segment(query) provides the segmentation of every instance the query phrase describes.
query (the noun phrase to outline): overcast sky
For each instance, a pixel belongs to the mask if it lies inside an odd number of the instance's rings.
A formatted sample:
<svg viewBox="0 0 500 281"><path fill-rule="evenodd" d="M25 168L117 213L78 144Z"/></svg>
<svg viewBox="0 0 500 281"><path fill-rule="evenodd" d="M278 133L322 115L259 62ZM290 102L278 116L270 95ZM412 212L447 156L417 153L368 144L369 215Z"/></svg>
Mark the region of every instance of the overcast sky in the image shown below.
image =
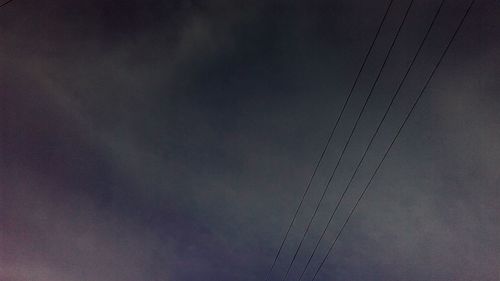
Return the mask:
<svg viewBox="0 0 500 281"><path fill-rule="evenodd" d="M225 281L234 280L263 281L330 131L389 2L385 0L280 1L220 0L207 1L167 0L53 0L49 1L17 0L0 9L0 157L0 281ZM500 281L500 1L478 0L374 181L320 273L318 280L469 280ZM364 114L288 280L296 281L321 231L418 46L440 0L416 0ZM446 1L424 48L357 177L304 280L309 280L328 246L401 123L469 4L469 0L450 0ZM410 0L395 0L331 145L270 281L280 280L282 276L394 36Z"/></svg>

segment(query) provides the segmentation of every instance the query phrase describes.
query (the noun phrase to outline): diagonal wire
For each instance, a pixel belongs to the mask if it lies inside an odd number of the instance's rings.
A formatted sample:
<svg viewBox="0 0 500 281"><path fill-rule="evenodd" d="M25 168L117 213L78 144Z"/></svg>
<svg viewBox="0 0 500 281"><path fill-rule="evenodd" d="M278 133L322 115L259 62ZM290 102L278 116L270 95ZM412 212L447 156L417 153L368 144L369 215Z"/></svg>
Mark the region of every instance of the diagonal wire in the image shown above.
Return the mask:
<svg viewBox="0 0 500 281"><path fill-rule="evenodd" d="M273 263L268 272L266 279L268 281L275 266L278 258L282 250L300 210L309 191L313 180L328 148L330 144L334 134L338 126L340 120L353 93L354 89L357 84L361 74L366 64L367 60L373 49L375 43L380 33L382 27L387 17L389 11L392 5L394 0L390 0L382 19L367 52L364 57L360 68L357 73L354 81L344 102L339 115L336 120L332 129L322 152L317 162L316 162L314 170L309 180L305 190L302 196L299 204L295 212L282 241L275 257Z"/></svg>
<svg viewBox="0 0 500 281"><path fill-rule="evenodd" d="M0 8L1 8L10 3L14 1L15 0L9 0L5 2L1 4L0 3Z"/></svg>
<svg viewBox="0 0 500 281"><path fill-rule="evenodd" d="M394 144L415 108L429 84L445 56L456 36L463 24L473 5L476 0L472 0L470 4L448 43L445 48L438 61L424 85L424 86L412 105L410 110L405 117L403 122L398 129L396 134L389 146L386 150L381 160L363 190L342 226L339 232L330 247L327 253L321 262L314 275L312 281L316 279L317 275L324 264L326 260L331 253L335 245L347 224L355 211L361 200L364 196L387 156L390 150Z"/></svg>
<svg viewBox="0 0 500 281"><path fill-rule="evenodd" d="M411 62L404 75L391 99L389 104L382 118L379 122L376 129L372 135L370 140L362 155L361 159L360 159L341 196L336 205L334 210L327 223L309 258L298 280L301 281L310 263L326 233L334 217L353 180L358 173L359 169L372 145L374 140L378 133L387 116L407 77L422 49L438 16L439 15L445 1L441 0L441 2L435 13L417 50L411 61Z"/></svg>
<svg viewBox="0 0 500 281"><path fill-rule="evenodd" d="M406 21L407 17L412 6L413 6L414 0L411 1L406 10L403 18L399 26L388 51L381 66L374 82L365 100L361 110L358 114L357 118L346 142L342 150L339 158L324 189L320 199L317 204L314 211L312 216L309 221L305 231L289 265L285 274L282 280L283 281L287 278L305 239L316 216L320 206L323 201L336 172L344 156L348 146L352 138L360 120L364 112L376 86L387 63L391 53L400 34L402 27Z"/></svg>

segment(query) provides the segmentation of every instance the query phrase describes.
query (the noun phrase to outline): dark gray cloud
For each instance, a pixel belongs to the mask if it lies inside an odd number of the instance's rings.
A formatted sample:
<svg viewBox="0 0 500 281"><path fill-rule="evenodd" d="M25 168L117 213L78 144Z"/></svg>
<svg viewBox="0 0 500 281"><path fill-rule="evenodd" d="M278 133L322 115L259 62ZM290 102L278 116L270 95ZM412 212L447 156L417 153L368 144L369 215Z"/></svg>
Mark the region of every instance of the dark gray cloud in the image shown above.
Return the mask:
<svg viewBox="0 0 500 281"><path fill-rule="evenodd" d="M18 0L0 10L2 113L2 176L0 218L0 280L263 280L298 199L385 8L386 1L53 1L49 3ZM492 1L478 1L407 127L323 270L321 278L345 280L496 280L500 278L498 240L500 138L499 89L499 4ZM375 126L419 42L438 0L417 1L338 175L313 230L315 239ZM426 77L467 5L466 1L449 1L385 128L339 214L343 219ZM408 1L396 1L352 102L292 235L292 239L276 269L281 274L319 195L377 70ZM298 259L297 271L314 244L310 239ZM329 233L330 240L342 222L338 219ZM320 255L327 250L324 242Z"/></svg>

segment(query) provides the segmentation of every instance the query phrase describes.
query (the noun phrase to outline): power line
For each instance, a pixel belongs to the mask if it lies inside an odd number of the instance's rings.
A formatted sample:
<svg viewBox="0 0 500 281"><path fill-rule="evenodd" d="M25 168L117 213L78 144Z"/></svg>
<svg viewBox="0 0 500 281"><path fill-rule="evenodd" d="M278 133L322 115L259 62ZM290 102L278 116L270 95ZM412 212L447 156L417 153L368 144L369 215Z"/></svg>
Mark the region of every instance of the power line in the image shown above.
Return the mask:
<svg viewBox="0 0 500 281"><path fill-rule="evenodd" d="M392 5L394 0L390 0L382 19L367 52L364 57L361 66L356 75L354 82L349 91L347 97L344 102L339 115L336 120L332 129L322 152L317 162L316 162L314 170L309 180L305 190L302 196L299 204L290 223L285 235L276 254L272 265L267 275L266 280L268 281L275 266L278 258L281 252L288 237L292 227L298 215L299 210L300 210L309 191L313 180L328 148L330 144L334 134L338 126L340 120L353 93L354 89L357 84L361 74L366 64L367 60L373 49L375 43L380 33L382 27L387 17L389 11Z"/></svg>
<svg viewBox="0 0 500 281"><path fill-rule="evenodd" d="M6 5L14 1L15 0L9 0L5 2L1 4L0 3L0 8L1 8Z"/></svg>
<svg viewBox="0 0 500 281"><path fill-rule="evenodd" d="M358 115L353 127L345 144L342 150L339 158L324 189L320 199L317 204L312 216L309 222L298 246L284 276L283 281L286 279L289 273L305 239L316 216L320 206L323 201L336 172L344 156L348 146L352 138L360 120L364 112L376 86L387 63L390 55L400 34L402 27L406 21L407 17L412 6L413 6L414 0L411 0L406 10L403 18L398 28L395 36L392 42L381 66L374 82L365 100L361 110Z"/></svg>
<svg viewBox="0 0 500 281"><path fill-rule="evenodd" d="M329 219L327 224L324 229L309 258L298 280L301 281L312 259L325 235L339 207L342 202L344 197L358 172L360 167L373 143L373 142L386 118L408 75L412 67L420 53L441 10L444 4L444 0L442 0L439 6L434 15L430 24L427 29L425 34L415 54L412 59L410 64L391 99L389 104L382 118L379 122L376 129L372 135L370 140L362 155L361 159L360 159L341 196L337 203L333 212Z"/></svg>
<svg viewBox="0 0 500 281"><path fill-rule="evenodd" d="M381 160L377 166L369 181L365 186L362 193L358 198L355 204L351 210L348 216L330 247L327 253L320 264L313 277L312 281L316 279L317 275L324 264L326 260L332 251L335 245L343 231L366 192L387 156L390 150L394 144L401 132L404 126L408 120L429 84L437 70L455 38L458 32L462 26L473 5L476 2L473 0L470 4L456 29L438 61L431 73L424 86L412 105L411 109L407 114L403 122L398 129L396 134L389 146L386 150Z"/></svg>

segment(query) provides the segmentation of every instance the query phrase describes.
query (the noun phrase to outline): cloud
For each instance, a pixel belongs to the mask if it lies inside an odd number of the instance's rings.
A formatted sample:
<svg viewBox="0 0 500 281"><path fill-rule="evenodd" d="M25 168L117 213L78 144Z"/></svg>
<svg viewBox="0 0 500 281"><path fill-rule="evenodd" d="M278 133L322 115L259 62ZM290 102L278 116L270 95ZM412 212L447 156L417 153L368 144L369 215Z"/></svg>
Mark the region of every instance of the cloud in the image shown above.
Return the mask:
<svg viewBox="0 0 500 281"><path fill-rule="evenodd" d="M99 209L91 199L82 192L68 192L63 183L58 183L41 175L24 170L16 172L23 178L13 178L7 185L2 187L4 203L2 215L2 267L0 274L3 280L23 280L27 279L46 280L80 280L84 279L99 280L171 280L171 269L177 262L172 242L169 237L160 237L149 229L133 221ZM163 271L155 270L160 264Z"/></svg>

